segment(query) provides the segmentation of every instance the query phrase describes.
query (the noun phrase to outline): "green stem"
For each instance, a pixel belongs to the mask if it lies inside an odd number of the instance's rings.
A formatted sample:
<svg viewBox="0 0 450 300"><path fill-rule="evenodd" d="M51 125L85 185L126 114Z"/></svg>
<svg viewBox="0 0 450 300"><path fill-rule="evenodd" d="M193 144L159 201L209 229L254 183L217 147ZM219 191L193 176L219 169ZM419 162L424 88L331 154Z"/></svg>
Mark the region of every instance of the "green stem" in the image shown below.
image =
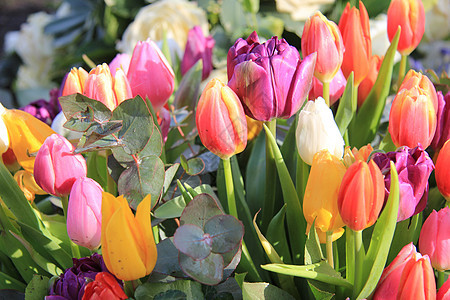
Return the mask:
<svg viewBox="0 0 450 300"><path fill-rule="evenodd" d="M265 145L266 155L266 170L265 191L265 195L262 213L261 231L266 232L268 226L274 214L275 199L276 191L276 167L275 163L274 156L270 143L266 137ZM266 124L276 141L276 119L272 120L273 121L266 122Z"/></svg>
<svg viewBox="0 0 450 300"><path fill-rule="evenodd" d="M156 244L158 244L160 240L159 231L159 229L158 224L157 226L153 226L152 228L153 234L155 241Z"/></svg>
<svg viewBox="0 0 450 300"><path fill-rule="evenodd" d="M138 280L133 280L129 281L124 281L124 291L127 296L131 298L135 297L134 296L134 293L136 289L140 284L140 281Z"/></svg>
<svg viewBox="0 0 450 300"><path fill-rule="evenodd" d="M362 283L363 275L364 252L364 248L362 240L362 230L358 231L354 231L355 253L355 280L353 292L353 297L355 300L361 290L363 282Z"/></svg>
<svg viewBox="0 0 450 300"><path fill-rule="evenodd" d="M117 192L116 188L116 184L112 177L111 176L108 171L108 167L106 168L107 188L107 192L115 196L116 196ZM111 154L112 156L112 150L108 149L106 151L106 164L108 160L108 158Z"/></svg>
<svg viewBox="0 0 450 300"><path fill-rule="evenodd" d="M326 234L326 248L327 260L329 264L332 268L334 268L333 251L333 247L332 236L333 232L331 231L327 231Z"/></svg>
<svg viewBox="0 0 450 300"><path fill-rule="evenodd" d="M75 258L79 258L81 257L79 247L71 240L70 239L70 243L72 254L72 256ZM61 199L64 214L66 222L67 223L68 202L68 196L62 196Z"/></svg>
<svg viewBox="0 0 450 300"><path fill-rule="evenodd" d="M437 289L439 289L445 282L445 272L443 271L437 271L438 276L437 279Z"/></svg>
<svg viewBox="0 0 450 300"><path fill-rule="evenodd" d="M346 278L349 282L353 284L355 279L355 247L354 236L353 232L350 228L346 227L345 233L346 237Z"/></svg>
<svg viewBox="0 0 450 300"><path fill-rule="evenodd" d="M330 106L330 82L323 82L323 97L328 107Z"/></svg>
<svg viewBox="0 0 450 300"><path fill-rule="evenodd" d="M397 85L397 89L399 88L402 82L406 72L406 64L408 56L409 55L401 55L401 59L399 69Z"/></svg>

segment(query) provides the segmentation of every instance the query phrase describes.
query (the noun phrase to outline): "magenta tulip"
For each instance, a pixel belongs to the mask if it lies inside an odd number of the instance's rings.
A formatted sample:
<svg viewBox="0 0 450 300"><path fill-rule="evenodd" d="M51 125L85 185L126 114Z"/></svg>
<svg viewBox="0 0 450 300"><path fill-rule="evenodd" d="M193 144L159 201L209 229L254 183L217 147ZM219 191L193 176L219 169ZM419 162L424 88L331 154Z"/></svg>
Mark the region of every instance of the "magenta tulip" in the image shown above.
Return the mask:
<svg viewBox="0 0 450 300"><path fill-rule="evenodd" d="M246 40L238 39L228 52L227 63L228 84L241 100L246 114L251 118L262 121L268 121L274 118L282 118L287 119L297 112L305 101L310 89L314 72L316 57L316 53L307 55L302 62L298 51L287 43L284 39L280 40L276 37L272 37L267 42L260 44L258 35L254 31Z"/></svg>
<svg viewBox="0 0 450 300"><path fill-rule="evenodd" d="M181 63L181 73L184 75L195 63L201 59L203 64L202 75L202 80L206 79L209 75L213 69L212 60L212 56L213 48L215 44L215 40L211 36L205 37L202 30L200 26L195 26L190 30L188 34L188 38L184 54Z"/></svg>
<svg viewBox="0 0 450 300"><path fill-rule="evenodd" d="M167 101L174 91L174 73L168 62L160 50L154 42L149 39L146 41L139 41L135 47L131 59L127 75L131 88L133 96L134 97L138 95L145 99L147 97L151 102L156 113L158 112Z"/></svg>
<svg viewBox="0 0 450 300"><path fill-rule="evenodd" d="M423 224L419 239L419 248L422 253L428 255L430 258L432 266L437 270L442 271L450 269L450 207L445 207L437 212L434 210L428 217Z"/></svg>
<svg viewBox="0 0 450 300"><path fill-rule="evenodd" d="M436 131L433 139L431 145L432 148L436 150L441 149L445 142L450 139L450 91L446 93L445 98L440 90L437 93L438 104L437 115L437 122Z"/></svg>
<svg viewBox="0 0 450 300"><path fill-rule="evenodd" d="M97 182L90 178L85 177L81 177L76 180L71 189L67 214L67 229L68 235L73 242L79 245L93 250L99 246L101 241L101 213L102 195L103 189Z"/></svg>
<svg viewBox="0 0 450 300"><path fill-rule="evenodd" d="M57 134L51 134L45 141L39 150L36 157L34 167L34 175L36 183L45 191L50 194L57 196L65 196L69 195L72 186L77 178L82 177L86 177L87 171L86 161L81 154L73 154L74 147L67 139Z"/></svg>

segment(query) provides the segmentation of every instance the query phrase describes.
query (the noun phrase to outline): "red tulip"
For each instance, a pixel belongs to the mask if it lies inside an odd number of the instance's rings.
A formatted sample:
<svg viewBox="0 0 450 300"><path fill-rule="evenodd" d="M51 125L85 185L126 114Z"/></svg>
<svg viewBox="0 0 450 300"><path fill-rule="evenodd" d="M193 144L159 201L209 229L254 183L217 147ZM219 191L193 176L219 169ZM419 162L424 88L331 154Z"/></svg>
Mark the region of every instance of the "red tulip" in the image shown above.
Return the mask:
<svg viewBox="0 0 450 300"><path fill-rule="evenodd" d="M125 293L114 276L109 273L105 272L99 272L95 277L95 281L90 282L86 285L82 299L83 300L118 300L129 299Z"/></svg>
<svg viewBox="0 0 450 300"><path fill-rule="evenodd" d="M371 41L369 25L369 19L367 11L362 1L359 1L359 10L355 7L350 7L350 3L348 3L343 12L339 22L339 26L343 39L345 50L343 57L342 70L346 79L353 70L354 73L354 80L355 86L358 86L367 75L370 67L370 61L372 56L371 51Z"/></svg>
<svg viewBox="0 0 450 300"><path fill-rule="evenodd" d="M421 40L425 29L425 14L423 4L421 0L392 0L388 9L387 16L387 34L391 42L399 26L401 27L401 32L397 50L403 55L408 55L417 47Z"/></svg>
<svg viewBox="0 0 450 300"><path fill-rule="evenodd" d="M444 145L439 152L435 167L435 174L437 186L442 195L446 198L447 201L450 201L450 178L449 174L450 160L450 138Z"/></svg>
<svg viewBox="0 0 450 300"><path fill-rule="evenodd" d="M355 231L360 231L374 224L378 217L384 202L384 181L382 173L376 164L371 160L368 164L364 161L360 160L356 160L347 170L344 176L339 190L338 201L338 207L343 221L349 228Z"/></svg>

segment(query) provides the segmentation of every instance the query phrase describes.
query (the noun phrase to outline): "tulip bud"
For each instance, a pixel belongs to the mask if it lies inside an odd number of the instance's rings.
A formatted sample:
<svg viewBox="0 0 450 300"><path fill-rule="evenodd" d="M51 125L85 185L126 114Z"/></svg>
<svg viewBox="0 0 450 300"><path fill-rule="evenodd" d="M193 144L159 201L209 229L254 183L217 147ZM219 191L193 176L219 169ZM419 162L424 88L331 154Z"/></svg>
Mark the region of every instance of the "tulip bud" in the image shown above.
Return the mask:
<svg viewBox="0 0 450 300"><path fill-rule="evenodd" d="M439 153L436 161L436 165L435 174L437 186L441 194L445 197L447 201L450 201L450 178L449 174L450 158L450 140L448 140L441 149Z"/></svg>
<svg viewBox="0 0 450 300"><path fill-rule="evenodd" d="M53 134L47 138L42 146L39 150L36 156L36 160L34 166L34 174L36 182L40 187L48 193L57 196L65 196L69 195L72 186L77 178L82 177L86 177L87 171L86 161L81 154L73 154L74 148L72 144L65 138L57 134Z"/></svg>
<svg viewBox="0 0 450 300"><path fill-rule="evenodd" d="M371 59L370 62L369 71L367 75L363 80L359 86L358 89L358 107L362 106L365 100L371 91L374 84L378 76L379 71L382 63L383 57L379 57L378 55L374 55Z"/></svg>
<svg viewBox="0 0 450 300"><path fill-rule="evenodd" d="M307 96L311 86L316 58L316 54L307 55L302 61L297 50L284 40L278 40L276 36L261 45L255 31L245 40L239 38L230 49L227 56L227 70L230 88L237 94L242 103L245 112L249 117L261 121L268 121L274 118L289 118L299 110Z"/></svg>
<svg viewBox="0 0 450 300"><path fill-rule="evenodd" d="M355 147L352 149L350 149L350 146L345 147L343 161L344 164L347 168L351 166L354 162L358 160L363 161L367 161L369 157L373 150L373 147L369 144L367 144L359 149L359 150Z"/></svg>
<svg viewBox="0 0 450 300"><path fill-rule="evenodd" d="M102 207L102 222L101 239L103 259L108 270L118 278L126 281L135 280L145 276L151 273L156 263L157 257L157 251L152 230L150 216L151 198L148 194L138 206L134 216L127 201L122 195L116 198L109 193L103 192Z"/></svg>
<svg viewBox="0 0 450 300"><path fill-rule="evenodd" d="M384 185L383 176L377 165L371 160L368 164L364 161L356 160L347 170L342 180L338 196L338 208L343 221L349 228L355 231L360 231L374 224L378 217L384 202Z"/></svg>
<svg viewBox="0 0 450 300"><path fill-rule="evenodd" d="M450 269L450 207L445 207L437 212L434 209L425 221L422 226L419 238L419 248L422 253L428 255L430 258L432 267L440 271L444 271Z"/></svg>
<svg viewBox="0 0 450 300"><path fill-rule="evenodd" d="M131 59L131 57L126 53L118 53L114 58L108 65L112 76L115 77L116 71L117 69L121 69L126 74L127 74L129 67Z"/></svg>
<svg viewBox="0 0 450 300"><path fill-rule="evenodd" d="M9 137L15 137L9 139L9 146L13 151L18 163L27 171L32 173L34 168L35 158L32 154L38 151L47 137L54 133L54 132L48 125L37 119L28 113L20 110L10 109L6 109L0 104L0 118L6 126ZM5 134L1 137L5 142Z"/></svg>
<svg viewBox="0 0 450 300"><path fill-rule="evenodd" d="M389 117L389 131L393 142L397 147L406 146L412 148L416 147L420 143L424 149L430 145L435 133L436 127L437 95L434 87L429 79L425 76L411 69L407 74L398 92L393 101Z"/></svg>
<svg viewBox="0 0 450 300"><path fill-rule="evenodd" d="M450 300L450 276L441 287L440 287L436 297L436 300Z"/></svg>
<svg viewBox="0 0 450 300"><path fill-rule="evenodd" d="M437 122L436 131L432 141L431 146L433 149L437 150L441 149L443 145L446 141L450 139L450 91L444 96L440 90L437 94L438 103L437 116Z"/></svg>
<svg viewBox="0 0 450 300"><path fill-rule="evenodd" d="M102 195L103 189L97 182L92 179L85 177L79 177L74 183L71 190L69 200L67 214L67 234L74 243L92 250L96 248L100 245L101 231L101 211Z"/></svg>
<svg viewBox="0 0 450 300"><path fill-rule="evenodd" d="M392 0L388 9L387 16L387 34L391 42L399 26L401 27L401 32L397 49L402 55L408 55L417 47L421 40L425 30L425 14L423 5L421 0Z"/></svg>
<svg viewBox="0 0 450 300"><path fill-rule="evenodd" d="M375 153L373 159L385 176L385 201L387 201L391 184L390 167L390 161L394 162L398 174L400 191L399 192L400 199L399 201L398 222L406 219L424 210L426 206L428 197L428 180L434 168L433 163L427 152L423 150L420 146L410 149L405 146L394 152L382 153Z"/></svg>
<svg viewBox="0 0 450 300"><path fill-rule="evenodd" d="M326 104L323 98L319 98L314 101L308 101L304 108L301 111L298 118L298 123L296 133L297 148L302 159L306 163L311 165L315 154L321 150L326 149L333 155L339 158L342 158L344 149L344 141L336 124L331 110Z"/></svg>
<svg viewBox="0 0 450 300"><path fill-rule="evenodd" d="M335 76L331 80L329 88L330 98L330 106L334 104L342 95L345 89L347 82L340 68ZM314 100L320 97L323 97L323 84L315 76L313 79L311 90L310 89L308 100Z"/></svg>
<svg viewBox="0 0 450 300"><path fill-rule="evenodd" d="M326 239L326 231L339 231L340 235L335 236L336 240L344 231L342 227L345 225L341 218L338 208L338 198L339 188L343 177L346 171L346 168L340 159L331 154L326 149L315 153L307 183L303 201L303 213L308 224L314 223L315 227L320 230L317 231L321 243L325 243Z"/></svg>
<svg viewBox="0 0 450 300"><path fill-rule="evenodd" d="M127 78L123 70L121 69L117 69L114 76L114 91L117 101L117 106L125 100L133 98L132 97L132 92Z"/></svg>
<svg viewBox="0 0 450 300"><path fill-rule="evenodd" d="M306 20L301 39L301 48L304 57L315 52L317 53L316 63L314 73L315 78L322 82L330 82L336 74L342 65L344 48L341 34L338 27L334 22L330 21L320 12L316 12L313 16Z"/></svg>
<svg viewBox="0 0 450 300"><path fill-rule="evenodd" d="M114 276L109 273L105 272L100 272L95 276L95 280L88 283L85 288L82 300L99 300L103 299L114 300L120 300L129 299L120 285L117 281Z"/></svg>
<svg viewBox="0 0 450 300"><path fill-rule="evenodd" d="M341 68L345 77L347 78L353 70L354 74L354 80L355 86L358 86L367 75L369 71L371 56L371 41L369 25L369 19L367 11L362 1L359 1L359 10L355 7L350 7L350 3L347 3L339 22L339 28L341 32L345 49L342 66Z"/></svg>
<svg viewBox="0 0 450 300"><path fill-rule="evenodd" d="M394 299L435 299L436 294L436 290L433 271L429 259L427 255L423 256L417 252L414 245L411 243L403 247L395 259L384 269L373 296L373 300Z"/></svg>
<svg viewBox="0 0 450 300"><path fill-rule="evenodd" d="M108 65L105 63L94 68L90 71L85 83L83 94L88 97L99 101L106 105L112 111L118 104L116 96L113 89L114 86L113 81Z"/></svg>
<svg viewBox="0 0 450 300"><path fill-rule="evenodd" d="M167 101L174 91L174 73L166 59L160 50L154 42L149 39L145 42L139 41L135 47L131 59L127 75L131 88L133 97L140 95L144 100L147 96L152 104L155 112L159 111Z"/></svg>
<svg viewBox="0 0 450 300"><path fill-rule="evenodd" d="M62 92L62 96L65 96L78 93L83 94L84 90L85 83L88 76L88 72L83 69L81 67L77 69L74 66L68 74L64 84L64 87Z"/></svg>
<svg viewBox="0 0 450 300"><path fill-rule="evenodd" d="M202 75L202 80L206 79L212 71L213 67L212 62L212 58L213 48L215 44L215 41L212 36L205 37L202 30L201 26L194 26L189 32L184 54L180 66L182 75L184 75L198 60L202 59L203 66Z"/></svg>
<svg viewBox="0 0 450 300"><path fill-rule="evenodd" d="M236 94L227 86L217 79L213 79L208 83L201 96L198 103L196 115L196 124L201 141L206 148L221 158L225 159L243 151L247 144L247 124L243 108Z"/></svg>

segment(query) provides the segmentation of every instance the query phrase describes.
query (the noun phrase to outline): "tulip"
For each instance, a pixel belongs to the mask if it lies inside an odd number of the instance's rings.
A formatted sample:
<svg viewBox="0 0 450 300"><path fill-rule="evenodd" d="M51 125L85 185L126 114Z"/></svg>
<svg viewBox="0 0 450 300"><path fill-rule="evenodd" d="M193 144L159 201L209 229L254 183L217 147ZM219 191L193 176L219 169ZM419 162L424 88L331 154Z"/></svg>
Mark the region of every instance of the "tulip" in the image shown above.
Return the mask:
<svg viewBox="0 0 450 300"><path fill-rule="evenodd" d="M201 26L194 26L189 32L184 54L181 62L180 69L183 76L197 61L201 59L203 64L202 75L202 80L206 79L209 75L213 69L212 60L212 54L215 41L212 36L205 37L202 30Z"/></svg>
<svg viewBox="0 0 450 300"><path fill-rule="evenodd" d="M411 243L403 247L395 259L384 269L373 296L373 300L394 299L435 299L436 289L433 272L427 255L423 256L417 252L414 245Z"/></svg>
<svg viewBox="0 0 450 300"><path fill-rule="evenodd" d="M157 256L157 252L152 230L150 217L151 199L150 195L146 196L137 207L135 217L129 207L127 200L122 195L116 198L111 194L104 192L102 203L102 221L101 240L103 257L107 267L117 278L128 281L135 280L150 274L156 264Z"/></svg>
<svg viewBox="0 0 450 300"><path fill-rule="evenodd" d="M242 152L245 148L247 143L247 124L243 108L239 99L232 89L225 85L219 79L213 79L208 83L201 96L198 103L196 115L196 124L200 138L204 146L213 153L223 159L227 159L235 154Z"/></svg>
<svg viewBox="0 0 450 300"><path fill-rule="evenodd" d="M428 193L428 180L434 168L433 163L427 152L423 150L420 146L410 149L405 146L394 152L382 153L378 153L374 154L373 159L385 176L385 202L388 199L391 182L390 169L390 161L394 162L398 174L400 193L398 217L397 221L401 221L421 212L425 209L427 203Z"/></svg>
<svg viewBox="0 0 450 300"><path fill-rule="evenodd" d="M35 158L32 154L37 152L41 147L47 137L54 133L54 132L48 125L37 119L28 113L20 110L10 109L6 109L0 104L0 118L6 126L8 132L9 146L13 151L18 163L27 171L32 173L34 168ZM1 139L6 145L6 135L1 131L2 136Z"/></svg>
<svg viewBox="0 0 450 300"><path fill-rule="evenodd" d="M399 26L401 27L401 32L397 49L402 55L408 55L417 47L421 40L425 29L425 14L423 5L421 0L392 0L388 9L387 16L387 34L391 42Z"/></svg>
<svg viewBox="0 0 450 300"><path fill-rule="evenodd" d="M339 26L343 39L345 50L343 57L342 70L345 77L347 78L353 70L354 73L354 83L357 87L367 75L370 67L370 61L372 56L371 51L371 42L369 24L369 19L367 11L362 1L359 1L359 10L355 7L350 7L350 3L347 3L339 22Z"/></svg>
<svg viewBox="0 0 450 300"><path fill-rule="evenodd" d="M5 123L3 119L4 118L0 118L0 154L2 154L2 155L7 152L10 143L9 138L8 131ZM0 115L2 114L1 110L5 111L4 110L6 109L2 106L0 106Z"/></svg>
<svg viewBox="0 0 450 300"><path fill-rule="evenodd" d="M304 108L301 111L298 118L298 124L296 130L296 134L297 148L302 159L306 163L311 165L315 154L321 150L326 149L333 155L339 158L342 158L344 150L344 141L336 124L331 110L325 103L324 98L319 98L314 101L308 101Z"/></svg>
<svg viewBox="0 0 450 300"><path fill-rule="evenodd" d="M307 183L303 201L303 213L308 224L314 223L315 227L320 230L317 231L321 243L325 243L325 234L329 231L335 231L334 240L341 236L344 231L342 227L345 225L340 216L338 208L338 194L340 185L343 177L346 171L346 168L339 158L331 154L327 149L315 153Z"/></svg>
<svg viewBox="0 0 450 300"><path fill-rule="evenodd" d="M338 208L343 221L349 228L355 231L360 231L374 224L378 217L384 202L384 187L383 176L379 168L372 160L368 163L357 159L347 170L342 180L338 196Z"/></svg>
<svg viewBox="0 0 450 300"><path fill-rule="evenodd" d="M449 174L450 158L450 140L448 140L443 146L440 151L437 158L436 163L436 167L435 174L437 186L441 194L445 197L447 201L450 201L450 178Z"/></svg>
<svg viewBox="0 0 450 300"><path fill-rule="evenodd" d="M437 212L434 210L423 223L419 238L419 246L421 253L428 255L431 261L432 266L439 271L444 271L450 269L450 207L445 207Z"/></svg>
<svg viewBox="0 0 450 300"><path fill-rule="evenodd" d="M90 71L85 83L83 94L88 97L99 101L106 105L110 110L114 110L114 108L124 100L132 98L132 95L130 85L122 69L116 70L115 77L112 77L110 70L107 64L103 63Z"/></svg>
<svg viewBox="0 0 450 300"><path fill-rule="evenodd" d="M285 40L279 40L275 37L260 45L258 35L254 32L245 40L239 38L230 49L227 56L227 71L230 88L237 94L243 105L245 112L249 117L261 121L268 121L274 118L289 118L299 110L307 96L311 86L315 64L316 54L307 55L302 62L300 56L296 49L288 44Z"/></svg>
<svg viewBox="0 0 450 300"><path fill-rule="evenodd" d="M393 142L397 147L406 146L412 148L416 147L420 142L423 148L427 148L431 143L435 133L436 127L436 113L438 106L437 95L434 87L429 79L425 76L412 70L410 70L405 77L403 82L398 92L393 101L389 117L389 132Z"/></svg>
<svg viewBox="0 0 450 300"><path fill-rule="evenodd" d="M450 139L450 92L446 93L445 98L440 90L437 94L438 103L437 116L437 122L436 131L432 141L431 145L433 149L437 150L441 149L443 145L446 141Z"/></svg>
<svg viewBox="0 0 450 300"><path fill-rule="evenodd" d="M46 139L36 156L36 160L34 166L34 174L36 182L40 187L48 193L57 196L65 196L69 195L72 186L77 178L82 177L86 177L87 171L86 161L81 154L73 154L74 146L65 138L57 134L53 134Z"/></svg>
<svg viewBox="0 0 450 300"><path fill-rule="evenodd" d="M114 276L109 273L105 272L99 272L95 277L95 281L90 282L86 285L82 300L102 300L100 299L117 300L128 299L128 297L125 293L123 289L117 281Z"/></svg>
<svg viewBox="0 0 450 300"><path fill-rule="evenodd" d="M109 68L112 76L114 77L117 69L122 69L125 74L127 74L129 67L131 59L131 57L126 53L118 53L114 58L109 64Z"/></svg>
<svg viewBox="0 0 450 300"><path fill-rule="evenodd" d="M79 177L74 183L71 190L69 200L67 212L67 232L70 239L76 244L92 250L96 248L100 245L101 231L101 211L102 195L103 189L97 182L90 178L84 177Z"/></svg>
<svg viewBox="0 0 450 300"><path fill-rule="evenodd" d="M71 70L68 74L64 84L64 87L62 92L62 96L65 96L73 94L78 93L82 94L83 93L86 80L88 77L88 72L82 68L78 68L78 69L74 67Z"/></svg>
<svg viewBox="0 0 450 300"><path fill-rule="evenodd" d="M171 119L170 112L164 107L162 107L160 111L156 113L157 119L157 121L159 125L160 126L162 139L164 143L166 142L170 128Z"/></svg>
<svg viewBox="0 0 450 300"><path fill-rule="evenodd" d="M341 69L339 69L335 76L332 79L329 86L330 106L334 104L342 95L345 89L347 83L346 79L343 74ZM309 93L308 99L313 100L320 97L323 97L323 84L314 76L311 89Z"/></svg>
<svg viewBox="0 0 450 300"><path fill-rule="evenodd" d="M136 44L131 59L127 75L131 88L133 97L140 95L144 100L147 96L152 104L155 112L159 111L167 101L174 91L174 73L166 59L155 43L149 39L143 42L141 41Z"/></svg>
<svg viewBox="0 0 450 300"><path fill-rule="evenodd" d="M450 276L441 287L440 287L436 297L437 300L450 300Z"/></svg>
<svg viewBox="0 0 450 300"><path fill-rule="evenodd" d="M306 56L315 52L317 53L316 63L314 73L315 78L322 82L330 82L335 76L342 65L344 48L341 34L338 27L334 22L330 21L320 12L317 12L307 20L304 26L301 41L301 47L303 55Z"/></svg>
<svg viewBox="0 0 450 300"><path fill-rule="evenodd" d="M33 174L24 170L19 170L14 174L14 178L16 181L19 187L28 201L33 202L36 194L41 195L43 195L48 194L38 186L34 179Z"/></svg>
<svg viewBox="0 0 450 300"><path fill-rule="evenodd" d="M22 110L32 115L46 124L51 125L52 121L60 110L58 99L59 89L56 88L49 91L50 98L49 101L42 99L36 100L25 106L20 108Z"/></svg>
<svg viewBox="0 0 450 300"><path fill-rule="evenodd" d="M255 120L247 116L245 116L246 118L248 131L247 135L247 139L248 141L252 140L258 136L258 135L261 131L263 127L263 122Z"/></svg>
<svg viewBox="0 0 450 300"><path fill-rule="evenodd" d="M358 89L358 107L361 107L372 89L373 86L378 76L379 71L382 63L383 57L378 57L380 56L376 55L371 58L370 62L369 71L367 75L363 80L359 86Z"/></svg>

